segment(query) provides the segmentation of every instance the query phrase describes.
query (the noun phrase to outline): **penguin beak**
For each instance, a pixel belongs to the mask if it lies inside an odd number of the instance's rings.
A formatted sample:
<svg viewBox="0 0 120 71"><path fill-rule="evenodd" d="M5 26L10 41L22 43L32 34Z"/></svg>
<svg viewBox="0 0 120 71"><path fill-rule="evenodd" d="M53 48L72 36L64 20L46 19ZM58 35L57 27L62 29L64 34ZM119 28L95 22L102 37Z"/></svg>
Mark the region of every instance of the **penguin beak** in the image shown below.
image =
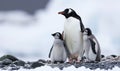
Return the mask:
<svg viewBox="0 0 120 71"><path fill-rule="evenodd" d="M58 12L58 14L62 14L63 16L64 12L65 11L60 11L62 12Z"/></svg>

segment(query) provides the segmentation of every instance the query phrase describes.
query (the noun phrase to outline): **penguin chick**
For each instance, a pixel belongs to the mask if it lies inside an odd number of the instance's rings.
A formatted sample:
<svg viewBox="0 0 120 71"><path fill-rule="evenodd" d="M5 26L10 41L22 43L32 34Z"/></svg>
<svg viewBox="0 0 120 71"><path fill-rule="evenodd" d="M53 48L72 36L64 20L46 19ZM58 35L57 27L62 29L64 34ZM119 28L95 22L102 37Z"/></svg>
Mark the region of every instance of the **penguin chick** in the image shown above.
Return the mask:
<svg viewBox="0 0 120 71"><path fill-rule="evenodd" d="M56 62L64 63L66 61L67 57L65 49L64 41L63 41L61 33L57 32L51 35L54 37L54 42L52 48L50 50L49 54L49 58L50 58L52 63L58 63Z"/></svg>
<svg viewBox="0 0 120 71"><path fill-rule="evenodd" d="M100 46L97 40L94 35L93 35L91 30L89 29L91 28L86 28L83 33L83 43L86 59L87 57L87 61L99 61L97 62L101 61L101 53Z"/></svg>

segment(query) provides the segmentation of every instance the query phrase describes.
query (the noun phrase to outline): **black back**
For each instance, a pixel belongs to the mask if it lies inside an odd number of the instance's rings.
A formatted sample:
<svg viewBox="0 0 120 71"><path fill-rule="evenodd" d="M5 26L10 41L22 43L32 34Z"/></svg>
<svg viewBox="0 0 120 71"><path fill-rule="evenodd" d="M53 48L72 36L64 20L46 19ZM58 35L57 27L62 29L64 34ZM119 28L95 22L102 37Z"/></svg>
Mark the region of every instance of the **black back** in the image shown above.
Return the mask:
<svg viewBox="0 0 120 71"><path fill-rule="evenodd" d="M95 42L93 40L89 38L91 45L92 50L94 54L98 54L97 53L95 49Z"/></svg>

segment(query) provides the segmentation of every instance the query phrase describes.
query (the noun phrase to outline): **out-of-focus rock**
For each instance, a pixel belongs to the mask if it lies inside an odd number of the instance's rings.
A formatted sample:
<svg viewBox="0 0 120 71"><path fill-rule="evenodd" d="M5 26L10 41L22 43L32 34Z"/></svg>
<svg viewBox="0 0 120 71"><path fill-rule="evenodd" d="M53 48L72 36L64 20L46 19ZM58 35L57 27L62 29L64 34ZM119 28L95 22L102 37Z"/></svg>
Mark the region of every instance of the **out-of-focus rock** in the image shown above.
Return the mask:
<svg viewBox="0 0 120 71"><path fill-rule="evenodd" d="M9 55L6 55L0 58L0 69L3 70L11 70L9 71L15 70L19 70L21 67L27 69L32 69L46 65L51 67L54 68L56 67L62 70L63 69L72 65L76 67L77 68L82 67L83 66L92 70L94 70L98 68L106 70L114 68L115 66L120 67L120 56L112 55L106 57L102 57L102 61L100 62L94 62L96 61L88 62L83 62L85 61L78 63L74 63L76 62L71 63L67 62L66 63L62 63L54 64L50 62L52 61L48 60L40 59L38 61L30 62L25 62L21 60L20 60L17 58L13 56Z"/></svg>
<svg viewBox="0 0 120 71"><path fill-rule="evenodd" d="M11 55L5 55L1 57L0 56L0 61L2 61L6 59L13 60L11 61L15 61L19 60L15 57Z"/></svg>

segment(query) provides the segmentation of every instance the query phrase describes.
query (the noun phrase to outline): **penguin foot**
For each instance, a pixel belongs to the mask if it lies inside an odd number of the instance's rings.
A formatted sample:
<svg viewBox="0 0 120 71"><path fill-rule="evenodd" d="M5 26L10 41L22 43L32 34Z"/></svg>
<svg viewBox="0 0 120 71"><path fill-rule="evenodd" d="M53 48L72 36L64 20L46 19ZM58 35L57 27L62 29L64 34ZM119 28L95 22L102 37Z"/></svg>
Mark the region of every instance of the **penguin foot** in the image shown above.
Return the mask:
<svg viewBox="0 0 120 71"><path fill-rule="evenodd" d="M69 58L69 62L68 63L72 64L77 63L81 63L79 62L81 61L76 58Z"/></svg>

